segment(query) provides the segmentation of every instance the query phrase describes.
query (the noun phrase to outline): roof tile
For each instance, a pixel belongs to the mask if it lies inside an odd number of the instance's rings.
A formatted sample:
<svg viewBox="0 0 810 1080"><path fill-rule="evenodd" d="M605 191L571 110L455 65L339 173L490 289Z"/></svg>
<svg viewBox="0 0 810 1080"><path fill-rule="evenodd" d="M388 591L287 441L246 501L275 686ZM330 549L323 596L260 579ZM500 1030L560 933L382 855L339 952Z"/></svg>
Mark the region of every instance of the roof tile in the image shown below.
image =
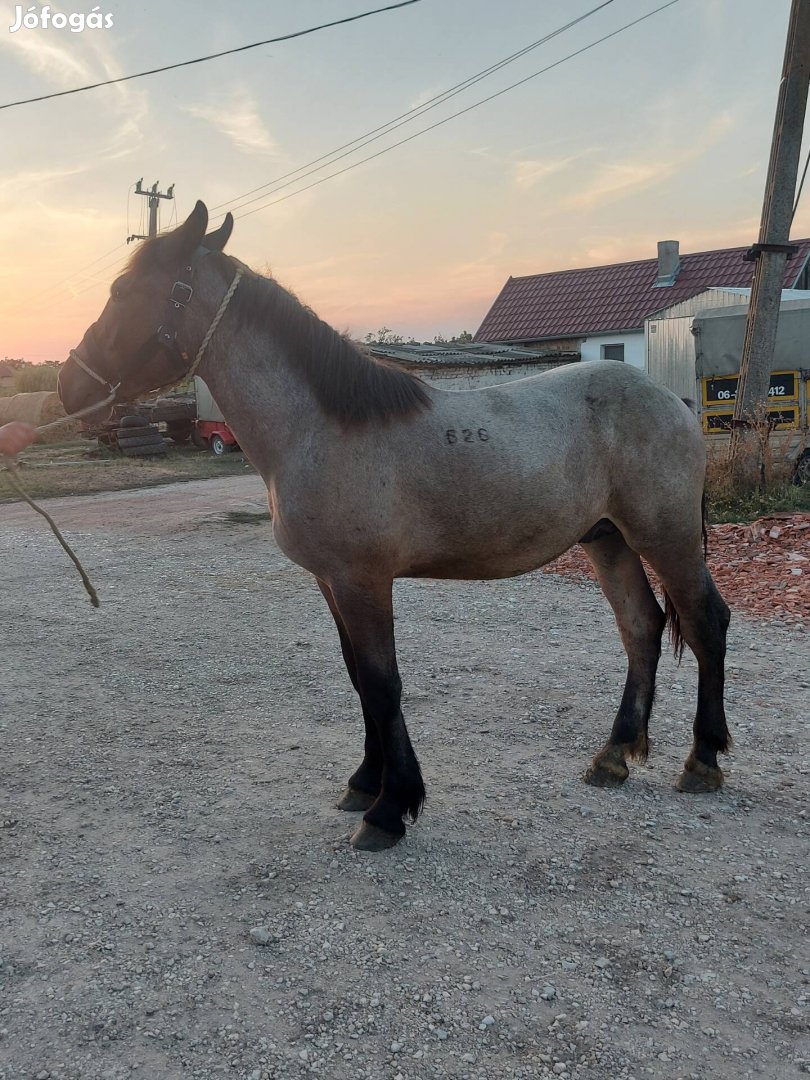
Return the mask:
<svg viewBox="0 0 810 1080"><path fill-rule="evenodd" d="M528 341L639 329L648 315L662 308L687 299L711 287L745 288L751 286L754 264L743 260L748 246L680 255L680 272L673 286L655 288L659 262L656 258L612 265L554 272L508 279L474 337L475 342ZM783 281L783 288L792 288L810 253L810 239L792 241L800 250L788 260Z"/></svg>

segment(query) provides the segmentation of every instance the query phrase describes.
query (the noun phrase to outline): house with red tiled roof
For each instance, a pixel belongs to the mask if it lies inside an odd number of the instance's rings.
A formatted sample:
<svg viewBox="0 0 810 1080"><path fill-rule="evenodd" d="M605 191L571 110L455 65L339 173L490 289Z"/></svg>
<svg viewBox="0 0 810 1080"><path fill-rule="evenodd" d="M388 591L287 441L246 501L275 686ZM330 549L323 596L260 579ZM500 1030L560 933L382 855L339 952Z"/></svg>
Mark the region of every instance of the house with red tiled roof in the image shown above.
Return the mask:
<svg viewBox="0 0 810 1080"><path fill-rule="evenodd" d="M581 360L610 359L622 360L645 369L644 320L654 312L689 299L709 288L750 288L755 264L745 259L749 249L744 247L680 255L678 241L663 241L658 244L658 258L601 266L509 278L473 338L475 343L497 343L533 347L555 345L579 351ZM784 289L810 289L810 238L791 242L796 250L788 259L783 280Z"/></svg>

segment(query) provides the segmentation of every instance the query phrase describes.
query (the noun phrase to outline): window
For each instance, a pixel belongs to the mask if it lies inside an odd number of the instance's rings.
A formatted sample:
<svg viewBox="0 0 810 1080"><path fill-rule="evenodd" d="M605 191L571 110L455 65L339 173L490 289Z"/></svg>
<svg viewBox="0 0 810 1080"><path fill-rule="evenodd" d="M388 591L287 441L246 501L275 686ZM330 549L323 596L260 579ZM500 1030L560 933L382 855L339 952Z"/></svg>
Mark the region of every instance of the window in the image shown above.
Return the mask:
<svg viewBox="0 0 810 1080"><path fill-rule="evenodd" d="M616 344L603 344L601 347L601 358L607 360L624 361L624 343Z"/></svg>

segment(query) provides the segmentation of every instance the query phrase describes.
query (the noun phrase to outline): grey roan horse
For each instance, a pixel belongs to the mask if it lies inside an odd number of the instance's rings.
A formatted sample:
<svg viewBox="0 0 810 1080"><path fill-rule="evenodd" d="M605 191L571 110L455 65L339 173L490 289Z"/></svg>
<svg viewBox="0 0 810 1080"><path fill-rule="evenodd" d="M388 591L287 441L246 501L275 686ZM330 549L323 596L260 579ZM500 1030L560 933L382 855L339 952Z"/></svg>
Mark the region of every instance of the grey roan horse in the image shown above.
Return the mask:
<svg viewBox="0 0 810 1080"><path fill-rule="evenodd" d="M702 500L705 464L703 437L694 415L681 400L622 362L585 362L498 386L460 393L432 388L403 370L379 363L322 322L283 288L223 253L234 220L206 235L208 210L199 202L188 219L173 232L142 245L111 289L110 299L62 370L59 390L68 412L108 399L114 389L122 401L175 382L196 368L205 378L246 453L267 485L275 538L284 553L315 576L336 623L348 673L361 701L365 725L365 754L339 804L343 810L366 812L351 842L361 849L383 849L403 837L405 815L416 818L426 795L400 707L401 690L393 634L392 583L398 577L489 579L519 575L547 563L576 543L582 542L613 611L629 661L625 689L608 741L596 755L584 779L598 786L618 786L628 777L627 757L643 759L665 618L640 562L643 555L662 581L673 640L690 646L699 664L699 682L693 746L677 784L681 791L706 792L722 786L717 754L730 745L723 704L725 638L729 615L704 562Z"/></svg>

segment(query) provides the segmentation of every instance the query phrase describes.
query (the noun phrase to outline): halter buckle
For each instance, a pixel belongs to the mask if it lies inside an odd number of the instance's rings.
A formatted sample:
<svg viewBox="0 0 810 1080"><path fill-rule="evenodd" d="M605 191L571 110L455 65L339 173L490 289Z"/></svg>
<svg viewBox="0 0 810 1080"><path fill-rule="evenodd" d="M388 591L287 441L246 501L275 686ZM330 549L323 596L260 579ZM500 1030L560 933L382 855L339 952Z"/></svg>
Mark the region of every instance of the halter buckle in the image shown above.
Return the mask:
<svg viewBox="0 0 810 1080"><path fill-rule="evenodd" d="M169 300L177 309L184 308L190 302L194 289L188 284L181 281L176 281L170 294Z"/></svg>

